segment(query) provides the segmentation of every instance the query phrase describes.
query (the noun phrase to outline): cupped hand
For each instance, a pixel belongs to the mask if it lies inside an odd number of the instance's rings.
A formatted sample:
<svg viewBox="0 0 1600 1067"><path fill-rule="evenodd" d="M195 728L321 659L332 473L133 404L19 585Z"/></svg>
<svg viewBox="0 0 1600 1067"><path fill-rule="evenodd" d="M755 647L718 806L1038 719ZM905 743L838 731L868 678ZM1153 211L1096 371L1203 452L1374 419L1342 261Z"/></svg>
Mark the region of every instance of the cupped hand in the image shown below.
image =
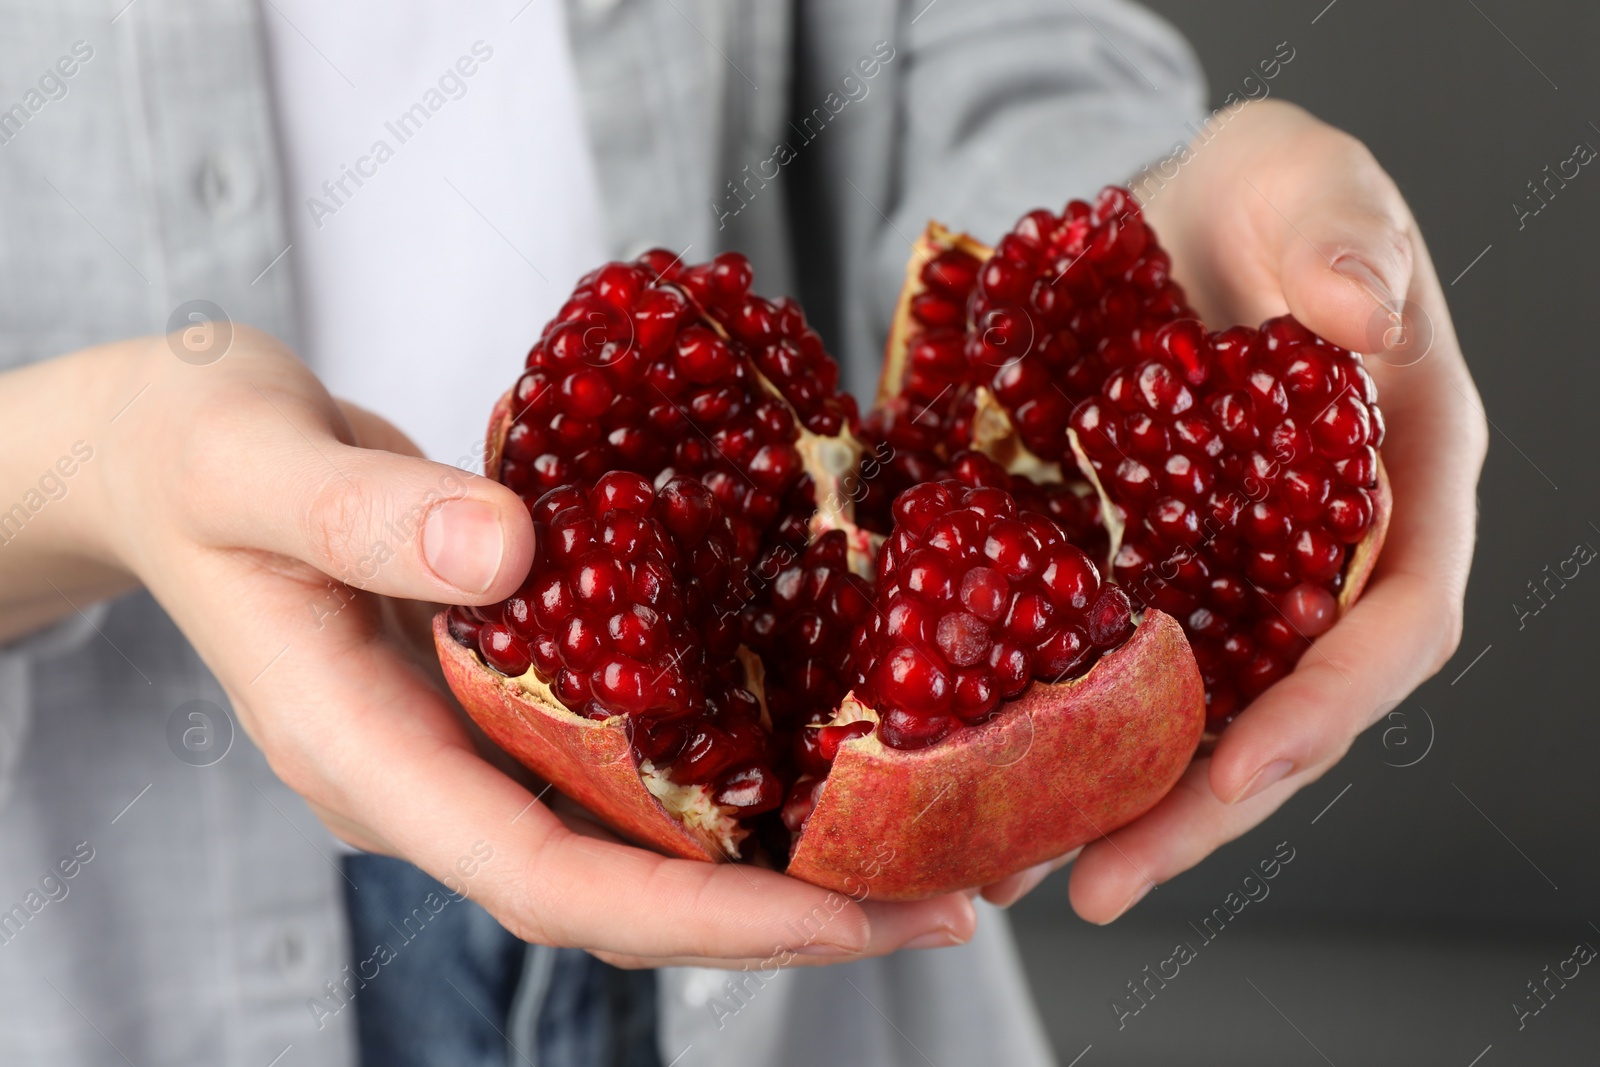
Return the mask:
<svg viewBox="0 0 1600 1067"><path fill-rule="evenodd" d="M1357 735L1442 666L1457 648L1475 529L1475 491L1487 444L1485 416L1455 335L1438 279L1415 221L1394 184L1363 144L1291 105L1269 102L1248 105L1224 121L1208 143L1196 142L1172 179L1138 187L1146 216L1174 259L1174 273L1209 326L1255 323L1288 312L1330 341L1368 356L1388 430L1381 450L1394 495L1393 518L1378 565L1359 603L1313 644L1293 672L1255 700L1225 731L1210 756L1196 760L1172 792L1142 818L1085 847L1075 861L1069 888L1073 908L1084 918L1101 924L1119 917L1147 892L1263 821L1299 789L1318 778L1344 755ZM1049 873L1049 864L986 889L988 899L1009 904Z"/></svg>
<svg viewBox="0 0 1600 1067"><path fill-rule="evenodd" d="M202 367L174 359L164 338L132 342L85 354L107 405L144 392L115 419L99 453L95 502L81 535L95 558L146 585L197 648L227 692L240 721L280 777L306 800L336 835L359 848L403 857L478 901L519 938L594 950L620 963L820 963L968 939L976 922L972 903L962 894L910 905L856 902L764 869L666 858L622 843L576 819L561 817L527 786L485 759L456 707L439 685L432 651L404 622L426 610L420 602L489 604L514 592L529 570L535 549L532 522L517 495L490 480L420 458L406 437L374 415L333 401L303 364L270 337L240 329L224 359Z"/></svg>

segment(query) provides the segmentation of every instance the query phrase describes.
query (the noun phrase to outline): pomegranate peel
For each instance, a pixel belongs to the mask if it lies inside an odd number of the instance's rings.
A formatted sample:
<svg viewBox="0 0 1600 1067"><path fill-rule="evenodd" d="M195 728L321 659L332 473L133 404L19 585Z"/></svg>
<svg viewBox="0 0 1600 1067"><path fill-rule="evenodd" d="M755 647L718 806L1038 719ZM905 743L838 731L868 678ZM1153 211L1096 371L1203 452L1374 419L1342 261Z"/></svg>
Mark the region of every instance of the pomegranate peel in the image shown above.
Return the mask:
<svg viewBox="0 0 1600 1067"><path fill-rule="evenodd" d="M1149 611L1130 639L1080 678L1056 683L1036 682L989 722L954 733L935 747L908 751L888 749L875 734L844 741L790 857L788 874L840 892L886 900L916 899L983 885L1065 853L1135 819L1155 805L1181 776L1200 740L1205 694L1181 628L1169 616ZM842 720L875 713L847 701ZM892 862L873 864L884 843L894 850Z"/></svg>
<svg viewBox="0 0 1600 1067"><path fill-rule="evenodd" d="M676 817L646 785L647 769L632 748L624 716L592 721L564 708L544 684L531 674L512 679L486 668L476 653L457 642L448 631L447 613L434 617L434 641L449 688L490 740L627 838L675 857L714 861L736 856L740 839L731 826L705 819Z"/></svg>

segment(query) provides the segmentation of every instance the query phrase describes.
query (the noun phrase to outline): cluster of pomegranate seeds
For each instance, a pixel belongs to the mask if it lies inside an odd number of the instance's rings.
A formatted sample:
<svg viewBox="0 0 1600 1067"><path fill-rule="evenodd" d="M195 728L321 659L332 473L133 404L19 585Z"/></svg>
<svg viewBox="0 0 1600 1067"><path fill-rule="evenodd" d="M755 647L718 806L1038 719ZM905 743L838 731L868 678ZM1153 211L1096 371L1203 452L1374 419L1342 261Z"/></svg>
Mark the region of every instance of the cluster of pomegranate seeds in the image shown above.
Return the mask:
<svg viewBox="0 0 1600 1067"><path fill-rule="evenodd" d="M980 452L965 450L952 456L948 476L970 488L995 487L1011 493L1020 512L1035 513L1048 517L1062 529L1070 543L1082 550L1093 559L1105 559L1109 549L1108 533L1101 521L1099 500L1090 484L1080 478L1065 482L1038 483L1021 474L1010 474L994 460Z"/></svg>
<svg viewBox="0 0 1600 1067"><path fill-rule="evenodd" d="M744 609L742 623L744 643L761 655L766 671L768 708L779 730L797 727L820 717L825 722L846 694L851 669L851 636L871 609L872 585L849 570L847 536L840 529L824 533L799 556L771 560L773 579Z"/></svg>
<svg viewBox="0 0 1600 1067"><path fill-rule="evenodd" d="M1107 490L1123 512L1128 526L1113 569L1138 602L1159 608L1183 621L1207 684L1210 720L1218 725L1291 669L1310 640L1332 625L1348 549L1367 534L1374 517L1377 453L1385 430L1373 383L1358 356L1322 340L1288 316L1254 329L1240 327L1209 334L1193 319L1171 323L1147 338L1141 358L1114 369L1073 414L1071 425Z"/></svg>
<svg viewBox="0 0 1600 1067"><path fill-rule="evenodd" d="M855 398L839 390L839 367L825 349L819 335L808 326L798 302L786 297L771 301L750 292L754 274L747 259L739 253L722 253L706 264L687 266L666 250L652 250L638 261L663 279L683 287L735 339L747 346L760 372L782 393L807 429L819 435L834 436L847 426L853 427L860 421Z"/></svg>
<svg viewBox="0 0 1600 1067"><path fill-rule="evenodd" d="M732 528L707 487L686 476L671 477L657 491L640 475L612 471L600 477L589 491L569 484L548 491L530 506L540 553L521 589L498 605L483 609L452 608L449 625L455 638L476 648L486 664L503 674L519 677L532 669L568 710L598 721L621 715L632 722L635 748L681 784L710 784L718 801L747 815L778 806L783 790L771 763L757 699L746 688L736 652L739 642L737 590L745 567L735 554Z"/></svg>
<svg viewBox="0 0 1600 1067"><path fill-rule="evenodd" d="M1059 526L1041 514L1020 512L1012 495L996 487L969 488L954 480L920 484L897 497L894 507L895 530L879 552L875 609L853 637L857 696L880 714L879 736L890 746L917 749L937 742L960 724L979 724L996 713L1002 701L1019 696L1032 680L1057 681L1082 674L1107 650L1123 642L1132 630L1130 601L1118 587L1102 584L1094 563L1068 541Z"/></svg>
<svg viewBox="0 0 1600 1067"><path fill-rule="evenodd" d="M1107 187L1093 205L1072 200L1059 217L1043 209L1030 212L1000 242L982 270L972 304L973 327L965 350L973 374L984 381L1008 410L1021 441L1040 458L1072 464L1064 429L1077 400L1094 392L1110 370L1134 360L1143 340L1170 321L1194 315L1170 274L1170 259L1146 226L1136 203L1124 188Z"/></svg>
<svg viewBox="0 0 1600 1067"><path fill-rule="evenodd" d="M627 470L653 479L665 471L698 477L712 490L734 527L739 555L753 560L763 542L805 544L813 488L795 445L800 431L789 405L763 388L745 342L722 336L705 320L702 306L679 286L662 280L657 267L668 253L655 250L634 264L611 263L585 276L527 357L527 369L514 390L512 426L506 438L499 480L531 499L562 484L589 484L609 470ZM716 276L741 274L747 289L749 269L741 256L723 256L714 263Z"/></svg>

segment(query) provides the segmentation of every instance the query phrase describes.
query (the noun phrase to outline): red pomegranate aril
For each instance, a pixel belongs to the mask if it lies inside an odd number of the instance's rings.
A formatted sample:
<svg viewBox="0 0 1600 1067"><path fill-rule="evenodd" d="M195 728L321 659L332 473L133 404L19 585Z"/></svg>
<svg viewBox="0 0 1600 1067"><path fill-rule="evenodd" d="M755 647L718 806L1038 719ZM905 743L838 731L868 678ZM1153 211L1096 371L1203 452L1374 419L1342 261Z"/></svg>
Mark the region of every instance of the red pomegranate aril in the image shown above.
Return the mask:
<svg viewBox="0 0 1600 1067"><path fill-rule="evenodd" d="M1341 489L1331 493L1326 510L1326 519L1329 531L1347 544L1357 542L1364 536L1372 521L1373 509L1367 491L1360 489Z"/></svg>
<svg viewBox="0 0 1600 1067"><path fill-rule="evenodd" d="M1346 391L1324 405L1310 422L1311 436L1319 450L1331 458L1341 458L1370 443L1371 417L1367 405L1350 391Z"/></svg>
<svg viewBox="0 0 1600 1067"><path fill-rule="evenodd" d="M557 697L568 707L583 714L590 696L589 678L588 674L563 667L556 673L553 687Z"/></svg>
<svg viewBox="0 0 1600 1067"><path fill-rule="evenodd" d="M629 577L621 562L601 551L590 551L575 561L569 579L579 610L603 616L615 606L629 583Z"/></svg>
<svg viewBox="0 0 1600 1067"><path fill-rule="evenodd" d="M975 615L989 623L998 622L1005 613L1010 597L1010 584L1002 574L992 568L981 566L970 569L963 577L960 589L960 601Z"/></svg>
<svg viewBox="0 0 1600 1067"><path fill-rule="evenodd" d="M762 765L753 765L736 771L724 778L712 796L713 802L731 809L740 816L747 817L778 808L783 802L783 788L780 780L772 771Z"/></svg>
<svg viewBox="0 0 1600 1067"><path fill-rule="evenodd" d="M959 672L956 682L954 701L954 715L964 723L974 725L987 720L999 709L1001 694L992 676L988 671L978 669Z"/></svg>
<svg viewBox="0 0 1600 1067"><path fill-rule="evenodd" d="M1246 564L1245 572L1250 581L1270 591L1283 591L1296 582L1288 549L1271 549L1259 549L1250 554Z"/></svg>
<svg viewBox="0 0 1600 1067"><path fill-rule="evenodd" d="M952 494L948 488L938 483L929 482L912 488L901 494L894 502L893 515L897 524L915 536L921 536L934 519L948 512L953 504Z"/></svg>
<svg viewBox="0 0 1600 1067"><path fill-rule="evenodd" d="M925 544L956 562L967 562L976 557L980 547L985 542L982 519L976 513L965 511L943 513L928 525L925 536Z"/></svg>
<svg viewBox="0 0 1600 1067"><path fill-rule="evenodd" d="M1004 624L1005 634L1023 644L1028 645L1041 638L1050 629L1054 611L1049 600L1039 592L1028 590L1020 593L1014 598Z"/></svg>
<svg viewBox="0 0 1600 1067"><path fill-rule="evenodd" d="M656 688L650 672L644 665L628 657L619 657L606 662L591 678L591 687L595 700L608 710L618 714L639 715L651 709L657 698Z"/></svg>
<svg viewBox="0 0 1600 1067"><path fill-rule="evenodd" d="M579 671L591 671L600 661L604 651L602 632L596 625L583 617L575 615L567 620L560 632L558 647L562 662L568 668Z"/></svg>
<svg viewBox="0 0 1600 1067"><path fill-rule="evenodd" d="M900 567L904 587L930 605L952 600L956 592L954 580L955 567L946 556L928 549L918 549L912 553Z"/></svg>
<svg viewBox="0 0 1600 1067"><path fill-rule="evenodd" d="M502 623L485 623L479 633L479 645L486 663L502 674L515 677L526 673L532 664L532 657L527 645Z"/></svg>
<svg viewBox="0 0 1600 1067"><path fill-rule="evenodd" d="M983 661L987 656L990 639L990 631L983 621L970 613L959 611L944 615L939 621L936 632L937 645L947 661L954 667L971 667Z"/></svg>
<svg viewBox="0 0 1600 1067"><path fill-rule="evenodd" d="M659 652L662 638L662 620L657 612L644 604L633 604L627 611L612 615L607 621L607 636L613 647L623 654L641 660L651 659Z"/></svg>
<svg viewBox="0 0 1600 1067"><path fill-rule="evenodd" d="M475 647L484 622L470 616L464 608L452 607L448 615L448 628L453 639L464 646Z"/></svg>
<svg viewBox="0 0 1600 1067"><path fill-rule="evenodd" d="M686 479L676 479L661 490L657 505L658 514L667 529L685 546L692 546L701 542L713 519L715 504L711 493L702 485Z"/></svg>
<svg viewBox="0 0 1600 1067"><path fill-rule="evenodd" d="M959 721L951 714L918 715L901 708L891 708L883 713L878 730L881 738L892 747L902 749L916 749L928 747L940 741L959 725Z"/></svg>
<svg viewBox="0 0 1600 1067"><path fill-rule="evenodd" d="M726 343L710 330L700 326L692 326L681 333L677 340L676 358L678 371L689 381L705 384L722 381L731 371L734 364L734 356Z"/></svg>
<svg viewBox="0 0 1600 1067"><path fill-rule="evenodd" d="M1296 573L1306 581L1320 584L1329 582L1338 575L1344 563L1344 547L1330 535L1319 527L1306 527L1297 531L1291 543L1292 564Z"/></svg>
<svg viewBox="0 0 1600 1067"><path fill-rule="evenodd" d="M600 543L608 555L625 563L633 560L643 548L647 534L645 520L636 514L612 512L602 520L600 530Z"/></svg>
<svg viewBox="0 0 1600 1067"><path fill-rule="evenodd" d="M836 757L840 746L846 741L865 736L873 732L873 724L869 721L859 721L840 725L821 726L815 730L817 750L822 762L832 763Z"/></svg>
<svg viewBox="0 0 1600 1067"><path fill-rule="evenodd" d="M931 654L909 645L900 645L880 661L875 669L875 688L889 703L921 716L936 716L948 711L952 695L949 672L933 659Z"/></svg>
<svg viewBox="0 0 1600 1067"><path fill-rule="evenodd" d="M1090 647L1086 636L1073 627L1064 627L1058 630L1035 650L1035 669L1041 676L1056 680L1069 676L1087 657Z"/></svg>
<svg viewBox="0 0 1600 1067"><path fill-rule="evenodd" d="M781 819L784 825L791 833L798 834L815 808L826 782L825 777L811 778L802 776L796 782L783 802L781 810Z"/></svg>
<svg viewBox="0 0 1600 1067"><path fill-rule="evenodd" d="M1039 545L1031 531L1018 520L1003 518L993 523L983 543L983 553L1000 572L1013 582L1028 578L1037 568Z"/></svg>
<svg viewBox="0 0 1600 1067"><path fill-rule="evenodd" d="M971 256L958 250L946 250L930 260L922 269L921 278L926 285L950 295L964 298L971 290L976 281L980 263Z"/></svg>
<svg viewBox="0 0 1600 1067"><path fill-rule="evenodd" d="M991 646L988 662L991 672L1004 697L1011 698L1021 693L1027 686L1033 667L1031 659L1026 651L1016 645L1003 642L998 642Z"/></svg>
<svg viewBox="0 0 1600 1067"><path fill-rule="evenodd" d="M1338 610L1336 599L1327 589L1319 585L1303 583L1296 586L1283 596L1280 606L1289 625L1300 634L1308 639L1317 637L1331 628L1337 618Z"/></svg>
<svg viewBox="0 0 1600 1067"><path fill-rule="evenodd" d="M1131 604L1126 593L1116 586L1104 586L1087 614L1088 638L1092 644L1100 648L1112 647L1124 640L1131 629Z"/></svg>
<svg viewBox="0 0 1600 1067"><path fill-rule="evenodd" d="M1087 608L1099 585L1099 574L1097 568L1081 550L1071 545L1060 544L1045 550L1039 574L1040 584L1057 607L1081 611Z"/></svg>

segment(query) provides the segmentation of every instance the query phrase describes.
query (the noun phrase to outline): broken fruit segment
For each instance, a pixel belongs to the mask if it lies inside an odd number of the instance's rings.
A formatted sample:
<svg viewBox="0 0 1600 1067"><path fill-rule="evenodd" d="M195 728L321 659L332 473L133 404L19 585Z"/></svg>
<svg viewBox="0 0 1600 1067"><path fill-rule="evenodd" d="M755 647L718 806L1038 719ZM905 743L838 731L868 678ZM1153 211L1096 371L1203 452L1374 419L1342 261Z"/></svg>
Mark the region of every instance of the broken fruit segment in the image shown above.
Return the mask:
<svg viewBox="0 0 1600 1067"><path fill-rule="evenodd" d="M869 444L884 452L905 441L917 471L943 471L963 449L978 449L1020 479L1074 488L1074 499L1088 499L1082 482L1093 486L1103 543L1082 530L1073 537L1129 595L1137 611L1154 607L1176 617L1189 637L1206 683L1209 727L1218 731L1254 698L1290 671L1309 645L1359 596L1386 532L1391 499L1378 452L1385 431L1374 385L1359 356L1320 339L1290 317L1212 333L1197 320L1170 274L1170 261L1126 190L1111 187L1092 204L1074 200L1060 213L1030 211L993 249L932 223L913 254L880 385L879 408L865 420ZM931 343L950 348L956 327L949 315L923 312L955 294L940 289L937 265L959 260L966 294L965 365L924 355ZM885 462L881 490L899 489L902 471Z"/></svg>

